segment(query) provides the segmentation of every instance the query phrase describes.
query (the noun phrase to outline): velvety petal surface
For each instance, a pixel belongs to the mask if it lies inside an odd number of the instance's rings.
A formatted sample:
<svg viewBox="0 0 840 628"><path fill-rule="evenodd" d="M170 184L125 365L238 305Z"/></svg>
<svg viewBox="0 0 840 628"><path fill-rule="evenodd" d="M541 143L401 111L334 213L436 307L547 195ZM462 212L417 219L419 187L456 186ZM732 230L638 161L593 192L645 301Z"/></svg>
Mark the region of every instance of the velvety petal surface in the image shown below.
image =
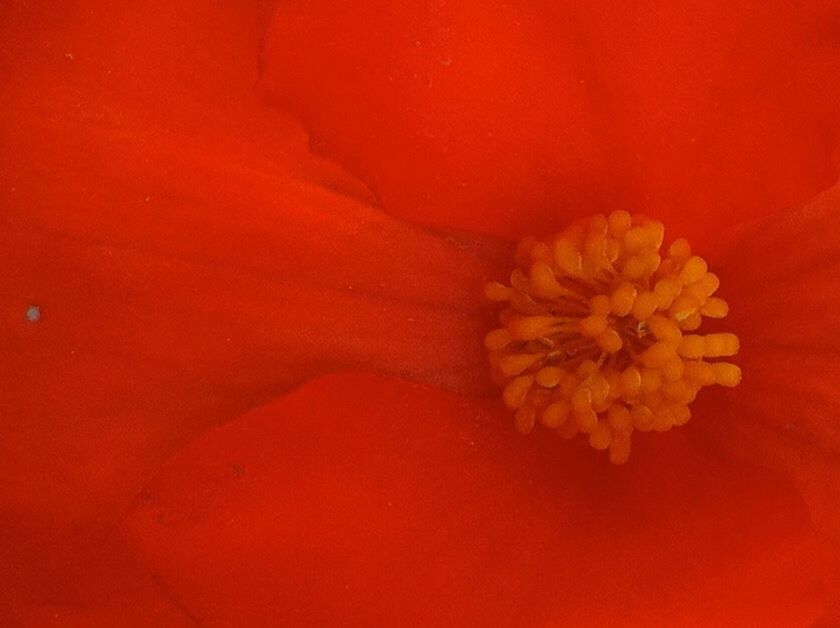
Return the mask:
<svg viewBox="0 0 840 628"><path fill-rule="evenodd" d="M745 380L738 388L725 392L710 392L694 429L711 440L714 447L791 474L799 484L816 524L831 537L833 543L840 544L840 509L837 499L840 489L840 337L837 331L840 327L840 189L836 185L803 207L745 227L741 238L716 265L732 311L725 324L741 336L741 351L737 359L743 370Z"/></svg>
<svg viewBox="0 0 840 628"><path fill-rule="evenodd" d="M337 368L365 368L476 392L485 384L480 284L495 271L496 246L432 235L373 210L367 189L335 166L310 156L305 133L288 117L266 108L253 93L266 7L252 3L155 2L132 6L80 1L42 4L11 1L0 6L0 131L0 404L0 497L2 613L16 612L13 624L35 624L56 612L71 624L93 625L100 609L102 625L113 625L120 608L137 608L136 625L166 625L159 586L129 562L117 560L119 543L109 526L166 457L209 426L231 418L314 374Z"/></svg>
<svg viewBox="0 0 840 628"><path fill-rule="evenodd" d="M672 228L703 237L746 216L761 215L806 201L837 178L840 56L840 14L835 0L803 3L786 0L613 2L477 1L283 1L276 11L266 42L263 87L270 99L296 113L312 132L316 148L367 180L389 212L418 221L515 237L552 230L574 216L611 208L641 210L665 219Z"/></svg>
<svg viewBox="0 0 840 628"><path fill-rule="evenodd" d="M152 626L164 628L187 628L196 626L195 620L148 570L138 563L128 550L123 537L113 529L107 530L88 528L62 533L49 540L28 540L25 544L12 550L4 544L1 550L3 563L3 585L0 594L0 620L4 626L27 628L50 626L89 628L111 628L118 626L141 628Z"/></svg>
<svg viewBox="0 0 840 628"><path fill-rule="evenodd" d="M825 572L821 562L822 546L817 543L798 492L781 474L707 457L694 449L679 431L641 439L628 466L614 467L580 443L566 443L550 433L517 436L497 403L471 401L437 389L369 375L348 374L324 377L201 437L176 457L148 487L123 525L137 553L194 618L211 625L553 625L806 626L824 611Z"/></svg>

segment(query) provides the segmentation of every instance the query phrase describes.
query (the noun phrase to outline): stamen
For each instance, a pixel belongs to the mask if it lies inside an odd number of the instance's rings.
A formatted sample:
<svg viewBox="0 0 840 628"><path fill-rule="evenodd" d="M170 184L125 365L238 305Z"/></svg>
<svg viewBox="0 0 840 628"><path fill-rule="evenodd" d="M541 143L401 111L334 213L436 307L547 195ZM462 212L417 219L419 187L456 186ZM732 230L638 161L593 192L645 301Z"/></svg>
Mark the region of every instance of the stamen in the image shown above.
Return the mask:
<svg viewBox="0 0 840 628"><path fill-rule="evenodd" d="M735 356L739 349L739 340L733 333L696 333L705 318L720 319L728 315L728 303L715 295L721 283L703 258L695 255L686 239L675 240L663 251L664 227L660 222L618 211L577 222L546 242L527 237L520 242L516 255L518 267L511 274L509 286L495 281L484 286L487 299L506 305L500 316L501 326L484 337L494 378L503 388L503 401L514 413L517 431L529 433L538 423L567 439L582 433L594 449L607 451L611 462L622 465L630 456L632 432L665 432L690 420L690 405L702 388L713 385L734 387L742 380L738 365L713 359Z"/></svg>

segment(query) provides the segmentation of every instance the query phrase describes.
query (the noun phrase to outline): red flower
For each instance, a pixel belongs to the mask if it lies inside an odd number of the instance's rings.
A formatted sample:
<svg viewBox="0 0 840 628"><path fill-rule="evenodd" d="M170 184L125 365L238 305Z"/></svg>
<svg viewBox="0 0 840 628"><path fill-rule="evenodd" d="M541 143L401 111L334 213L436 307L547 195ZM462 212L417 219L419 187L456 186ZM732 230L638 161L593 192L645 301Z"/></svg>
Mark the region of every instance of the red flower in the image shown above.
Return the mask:
<svg viewBox="0 0 840 628"><path fill-rule="evenodd" d="M0 8L3 80L0 185L3 317L2 558L0 617L9 625L259 625L337 623L807 625L836 611L838 515L837 252L840 248L840 198L836 187L808 201L837 180L838 13L836 4L736 3L620 7L547 3L281 3L266 36L260 99L255 94L258 52L271 7L218 8L191 1L121 9L108 3L67 1L41 8L19 1ZM629 465L613 469L588 449L540 432L519 438L488 382L481 339L493 320L479 287L506 269L513 240L606 209L638 209L656 216L710 257L733 311L726 324L741 336L744 383L732 392L703 392L687 427L639 441ZM333 163L312 156L300 126L264 101L280 103L305 123L316 149L365 181L377 195ZM304 382L299 389L234 419Z"/></svg>

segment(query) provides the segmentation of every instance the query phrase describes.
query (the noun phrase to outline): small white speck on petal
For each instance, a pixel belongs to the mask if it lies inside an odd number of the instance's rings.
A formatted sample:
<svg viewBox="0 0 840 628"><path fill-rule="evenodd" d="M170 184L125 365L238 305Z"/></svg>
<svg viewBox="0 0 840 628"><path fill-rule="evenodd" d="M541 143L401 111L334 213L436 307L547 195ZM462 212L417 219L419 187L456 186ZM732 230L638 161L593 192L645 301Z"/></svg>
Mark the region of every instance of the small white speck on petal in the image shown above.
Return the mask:
<svg viewBox="0 0 840 628"><path fill-rule="evenodd" d="M39 306L35 305L30 305L26 310L26 319L31 323L35 323L39 321L41 317L41 311Z"/></svg>

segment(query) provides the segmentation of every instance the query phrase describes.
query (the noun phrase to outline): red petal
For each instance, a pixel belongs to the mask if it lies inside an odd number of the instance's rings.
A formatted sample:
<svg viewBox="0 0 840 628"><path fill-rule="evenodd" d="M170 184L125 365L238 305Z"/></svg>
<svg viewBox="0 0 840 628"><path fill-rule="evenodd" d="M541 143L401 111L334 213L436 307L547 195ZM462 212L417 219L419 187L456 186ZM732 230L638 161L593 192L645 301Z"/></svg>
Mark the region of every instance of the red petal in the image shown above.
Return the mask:
<svg viewBox="0 0 840 628"><path fill-rule="evenodd" d="M116 626L131 628L186 628L195 626L195 619L173 599L158 580L140 565L128 551L123 538L114 530L86 529L39 539L26 545L3 549L3 568L0 572L0 619L4 626L60 626L94 628L112 628Z"/></svg>
<svg viewBox="0 0 840 628"><path fill-rule="evenodd" d="M4 3L0 11L3 87L0 97L0 208L0 335L0 447L0 467L4 538L0 550L14 552L20 597L49 605L49 583L61 583L72 560L49 562L50 554L83 555L90 552L40 542L68 531L106 528L168 455L207 427L233 417L314 373L348 366L401 374L465 391L485 385L480 285L493 271L494 247L433 236L389 218L367 205L365 188L335 167L310 157L304 132L288 118L265 108L254 95L260 10L246 3L212 7L203 2L159 2L127 7L104 2ZM33 305L40 307L40 321L28 322L26 311Z"/></svg>
<svg viewBox="0 0 840 628"><path fill-rule="evenodd" d="M339 375L321 379L197 440L151 485L125 524L139 552L177 597L199 620L216 625L358 624L411 625L806 625L822 612L821 546L816 546L798 496L780 476L747 467L714 462L697 454L677 432L641 441L629 466L616 469L584 447L568 446L551 434L518 437L497 403L478 404L435 389L364 375Z"/></svg>
<svg viewBox="0 0 840 628"><path fill-rule="evenodd" d="M840 482L840 338L840 204L840 188L834 187L800 209L785 213L750 229L716 268L732 310L725 325L740 335L742 350L736 360L742 367L745 379L738 388L706 397L707 408L694 427L714 438L715 444L759 463L787 470L797 479L816 522L840 541L840 505L837 500Z"/></svg>
<svg viewBox="0 0 840 628"><path fill-rule="evenodd" d="M445 241L406 226L335 190L364 195L358 183L308 154L305 135L289 119L264 108L251 93L256 65L256 9L208 11L202 4L158 7L63 9L48 17L25 7L12 9L4 37L15 61L9 91L4 92L4 142L0 158L0 200L13 246L8 263L25 269L15 278L26 291L11 307L10 320L19 323L26 298L43 300L46 318L58 323L56 342L117 342L121 352L211 369L232 353L229 343L242 345L236 372L258 370L287 385L320 368L349 364L418 375L453 387L476 376L468 369L483 360L478 335L465 314L481 306L480 284L492 271L496 252L470 242ZM105 304L129 309L130 327L111 308L104 331L101 312ZM73 282L89 282L85 294L65 295Z"/></svg>
<svg viewBox="0 0 840 628"><path fill-rule="evenodd" d="M386 208L397 215L437 225L473 229L512 237L530 232L541 233L576 216L609 207L644 210L670 220L677 230L702 235L740 217L769 212L805 200L836 179L840 56L836 3L772 1L675 3L557 2L411 2L323 0L281 3L269 32L263 85L272 99L298 113L315 135L318 150L342 162L374 187Z"/></svg>
<svg viewBox="0 0 840 628"><path fill-rule="evenodd" d="M79 432L109 435L128 413L155 424L173 405L197 403L208 426L317 372L350 366L399 374L462 389L475 389L485 382L480 285L492 271L485 246L440 239L404 225L328 188L349 185L347 177L309 156L304 134L285 118L263 109L246 87L243 55L255 63L255 39L246 45L230 12L161 3L161 7L84 12L66 8L53 19L22 6L11 10L4 39L16 55L12 92L4 91L4 140L0 156L0 203L4 208L0 245L2 273L3 323L11 334L4 348L5 381L17 382L3 393L16 415L7 427L23 433L16 461L2 460L21 476L36 458L53 471L20 486L5 484L2 492L52 504L54 473L80 447ZM178 439L194 434L196 423L175 426L185 415L182 407L157 436L133 426L129 441ZM60 450L37 455L39 435L45 424L61 436L50 444ZM207 42L215 40L219 69L209 72ZM41 321L30 325L24 314L31 303L41 307ZM121 388L133 392L118 405L111 402ZM82 420L70 408L77 398L84 409ZM99 464L130 465L120 457L107 462Z"/></svg>

